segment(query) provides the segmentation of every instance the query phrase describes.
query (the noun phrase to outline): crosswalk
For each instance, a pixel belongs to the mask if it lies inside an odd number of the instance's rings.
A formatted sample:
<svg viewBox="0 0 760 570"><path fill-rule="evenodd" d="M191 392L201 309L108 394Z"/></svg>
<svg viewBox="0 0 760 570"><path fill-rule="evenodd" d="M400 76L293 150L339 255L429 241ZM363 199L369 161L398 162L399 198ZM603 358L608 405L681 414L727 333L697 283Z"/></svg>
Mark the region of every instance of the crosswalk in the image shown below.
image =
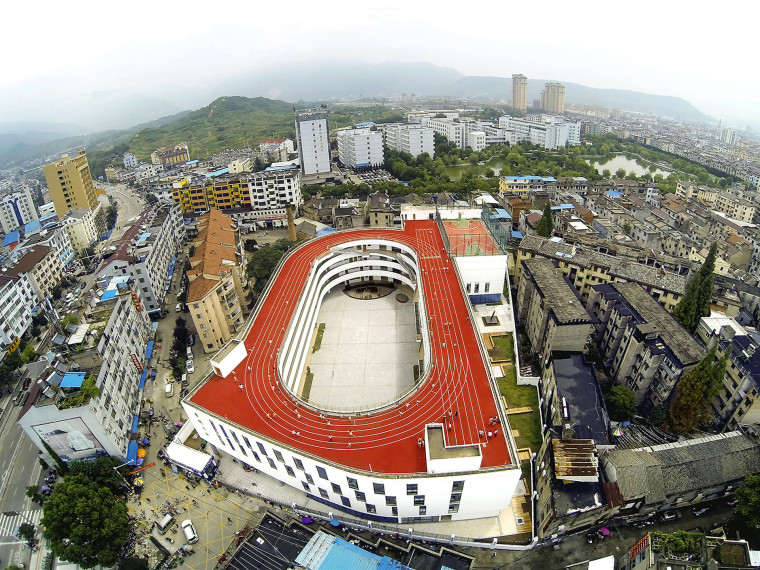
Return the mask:
<svg viewBox="0 0 760 570"><path fill-rule="evenodd" d="M20 511L18 515L13 515L9 516L0 513L0 537L13 537L16 530L22 523L28 523L37 526L42 516L42 509L32 510Z"/></svg>

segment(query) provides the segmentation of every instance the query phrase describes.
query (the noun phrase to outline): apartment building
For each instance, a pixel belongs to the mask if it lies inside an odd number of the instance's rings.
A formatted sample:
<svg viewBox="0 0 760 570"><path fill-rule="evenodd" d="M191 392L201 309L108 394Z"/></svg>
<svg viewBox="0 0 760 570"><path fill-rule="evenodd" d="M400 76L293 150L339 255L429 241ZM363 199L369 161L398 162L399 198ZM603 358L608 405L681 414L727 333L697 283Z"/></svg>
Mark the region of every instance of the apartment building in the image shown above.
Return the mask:
<svg viewBox="0 0 760 570"><path fill-rule="evenodd" d="M383 193L377 192L367 197L366 209L370 227L394 227L397 220L400 224L400 209L397 205L392 205L388 196Z"/></svg>
<svg viewBox="0 0 760 570"><path fill-rule="evenodd" d="M137 158L135 154L130 152L126 152L123 156L123 165L125 169L134 168L138 167L138 162Z"/></svg>
<svg viewBox="0 0 760 570"><path fill-rule="evenodd" d="M216 352L242 327L249 309L251 295L245 270L245 257L242 252L232 220L220 211L212 210L198 219L198 236L192 241L196 248L195 255L189 259L191 267L186 273L190 282L187 298L187 304L202 346L205 352Z"/></svg>
<svg viewBox="0 0 760 570"><path fill-rule="evenodd" d="M158 165L164 168L182 164L190 160L189 150L186 141L173 146L160 148L151 153L151 163L154 165Z"/></svg>
<svg viewBox="0 0 760 570"><path fill-rule="evenodd" d="M499 193L509 193L514 194L523 198L527 198L532 193L543 191L552 191L556 190L556 179L553 177L527 176L501 176L499 179Z"/></svg>
<svg viewBox="0 0 760 570"><path fill-rule="evenodd" d="M580 145L581 122L567 122L563 117L558 117L546 115L536 115L531 118L523 119L505 116L499 118L499 127L515 132L515 141L526 141L541 146L550 151L568 145Z"/></svg>
<svg viewBox="0 0 760 570"><path fill-rule="evenodd" d="M5 233L9 233L30 222L38 219L38 215L29 187L24 185L21 189L6 195L0 198L0 225Z"/></svg>
<svg viewBox="0 0 760 570"><path fill-rule="evenodd" d="M538 535L542 538L558 533L591 526L609 514L599 463L600 452L614 448L609 442L609 422L600 388L592 366L585 361L582 352L552 351L547 359L539 385L542 414L546 427L543 443L536 459L536 503L535 512Z"/></svg>
<svg viewBox="0 0 760 570"><path fill-rule="evenodd" d="M274 162L287 161L290 155L294 154L295 152L293 141L289 139L277 138L269 138L265 139L262 139L259 146L259 150L264 158L269 162Z"/></svg>
<svg viewBox="0 0 760 570"><path fill-rule="evenodd" d="M179 206L163 203L158 203L144 212L133 226L124 235L115 253L105 259L97 273L99 278L129 275L133 278L148 314L159 315L165 306L165 298L175 265L177 252L181 249L185 238L185 230Z"/></svg>
<svg viewBox="0 0 760 570"><path fill-rule="evenodd" d="M20 258L13 264L3 269L5 275L14 276L26 275L38 302L42 302L62 280L64 267L59 256L50 246L38 245L26 250Z"/></svg>
<svg viewBox="0 0 760 570"><path fill-rule="evenodd" d="M70 242L75 251L79 254L83 253L85 249L89 247L97 240L98 232L96 221L100 207L99 203L95 210L91 210L84 208L78 208L70 211L64 216L62 221Z"/></svg>
<svg viewBox="0 0 760 570"><path fill-rule="evenodd" d="M524 111L527 109L527 92L528 78L522 74L512 74L512 107L517 110Z"/></svg>
<svg viewBox="0 0 760 570"><path fill-rule="evenodd" d="M81 150L74 157L64 154L60 160L42 167L43 171L56 212L59 218L63 218L69 211L83 208L94 211L98 204L94 186L85 151Z"/></svg>
<svg viewBox="0 0 760 570"><path fill-rule="evenodd" d="M112 278L96 304L92 307L90 316L95 320L106 323L96 348L102 362L94 381L83 372L71 372L63 374L55 370L34 385L31 395L35 403L23 413L18 423L50 464L54 464L48 450L53 450L64 463L76 460L92 460L100 456L110 456L135 463L138 442L131 436L136 433L149 360L152 356L151 323L141 303L138 289L133 279L125 276Z"/></svg>
<svg viewBox="0 0 760 570"><path fill-rule="evenodd" d="M635 259L621 255L613 255L567 243L558 238L549 239L534 235L523 237L516 251L515 263L511 266L515 271L514 282L519 285L522 269L522 261L535 257L544 257L555 261L562 274L568 278L584 299L588 299L592 287L598 284L622 281L637 283L668 311L672 310L685 293L687 280L686 272L678 273L665 269L663 265L640 263Z"/></svg>
<svg viewBox="0 0 760 570"><path fill-rule="evenodd" d="M747 223L752 223L756 210L755 205L750 201L744 198L725 192L719 192L714 204L714 209L722 212L728 217L732 219Z"/></svg>
<svg viewBox="0 0 760 570"><path fill-rule="evenodd" d="M593 330L591 318L584 308L579 294L561 274L552 261L544 258L538 258L523 261L523 275L518 287L516 303L518 321L523 324L533 351L542 362L551 350L582 352Z"/></svg>
<svg viewBox="0 0 760 570"><path fill-rule="evenodd" d="M655 406L666 402L680 377L704 357L705 352L682 326L637 283L608 283L592 286L587 305L588 311L596 322L596 341L605 364L616 381L627 386L635 393L637 404L646 414Z"/></svg>
<svg viewBox="0 0 760 570"><path fill-rule="evenodd" d="M565 87L563 84L556 82L548 82L542 91L540 100L541 108L547 112L553 114L561 114L565 112Z"/></svg>
<svg viewBox="0 0 760 570"><path fill-rule="evenodd" d="M26 332L31 325L32 319L32 309L38 304L35 293L27 273L21 273L15 276L2 273L0 277L0 348L5 350Z"/></svg>
<svg viewBox="0 0 760 570"><path fill-rule="evenodd" d="M327 115L325 111L312 111L297 112L295 119L295 125L301 170L304 175L313 175L331 172L331 159Z"/></svg>
<svg viewBox="0 0 760 570"><path fill-rule="evenodd" d="M456 144L457 148L464 150L467 146L467 136L468 130L466 122L462 122L459 118L441 118L433 116L434 117L424 117L420 120L422 125L430 128L435 132L444 137L449 141Z"/></svg>
<svg viewBox="0 0 760 570"><path fill-rule="evenodd" d="M63 224L59 221L58 224L51 226L45 223L45 229L38 227L30 228L28 225L25 231L24 240L17 249L18 253L23 253L32 249L38 246L46 246L50 248L58 258L61 265L64 269L75 259L76 253L70 241L69 236Z"/></svg>
<svg viewBox="0 0 760 570"><path fill-rule="evenodd" d="M410 154L415 158L421 154L426 153L433 159L435 155L435 148L434 131L431 127L427 127L420 124L402 124L397 123L391 124L381 125L385 145L392 149L402 152L406 152Z"/></svg>
<svg viewBox="0 0 760 570"><path fill-rule="evenodd" d="M203 213L211 209L228 210L238 208L246 208L251 206L250 194L247 179L243 177L224 177L212 179L205 177L188 177L172 183L172 197L175 203L179 205L183 213Z"/></svg>
<svg viewBox="0 0 760 570"><path fill-rule="evenodd" d="M336 132L339 160L344 167L356 170L364 170L382 167L384 161L382 132L378 130L373 130L369 127L358 127L360 128L343 129Z"/></svg>

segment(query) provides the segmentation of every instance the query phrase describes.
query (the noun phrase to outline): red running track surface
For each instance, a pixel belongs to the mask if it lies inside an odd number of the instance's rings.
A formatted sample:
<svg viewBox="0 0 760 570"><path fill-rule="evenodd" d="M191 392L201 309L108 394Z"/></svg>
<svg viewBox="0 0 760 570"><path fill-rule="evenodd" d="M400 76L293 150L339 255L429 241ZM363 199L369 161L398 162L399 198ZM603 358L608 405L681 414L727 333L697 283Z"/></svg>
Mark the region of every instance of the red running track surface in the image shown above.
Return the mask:
<svg viewBox="0 0 760 570"><path fill-rule="evenodd" d="M498 413L474 331L470 322L462 292L434 221L409 221L404 230L361 230L332 234L308 243L291 254L284 264L252 325L244 342L249 356L226 378L213 376L189 399L195 404L274 441L320 458L357 469L385 473L421 473L427 471L424 448L418 446L418 438L425 438L425 424L441 422L451 409L453 418L446 417L446 445L482 444L482 467L506 466L512 463L502 429L509 426L491 425L489 420ZM430 320L433 366L428 378L419 390L392 409L348 417L314 411L302 405L279 385L275 365L276 354L314 260L335 245L359 239L383 239L403 243L413 248L418 254L427 311ZM500 433L489 440L486 434L496 428ZM478 437L481 429L487 437Z"/></svg>

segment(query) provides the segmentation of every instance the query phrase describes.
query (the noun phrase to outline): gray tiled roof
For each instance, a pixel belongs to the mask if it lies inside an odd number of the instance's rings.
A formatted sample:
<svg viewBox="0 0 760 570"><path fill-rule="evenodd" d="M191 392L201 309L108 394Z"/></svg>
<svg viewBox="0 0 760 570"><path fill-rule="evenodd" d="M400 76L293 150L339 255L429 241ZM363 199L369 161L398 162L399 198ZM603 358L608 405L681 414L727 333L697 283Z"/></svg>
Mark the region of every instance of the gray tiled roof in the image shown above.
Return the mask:
<svg viewBox="0 0 760 570"><path fill-rule="evenodd" d="M628 501L643 497L650 504L664 501L669 497L673 497L689 492L716 486L739 480L750 474L760 473L760 447L757 442L741 433L736 431L723 434L636 449L616 449L607 454L605 461L613 465L617 473L617 483L624 500Z"/></svg>

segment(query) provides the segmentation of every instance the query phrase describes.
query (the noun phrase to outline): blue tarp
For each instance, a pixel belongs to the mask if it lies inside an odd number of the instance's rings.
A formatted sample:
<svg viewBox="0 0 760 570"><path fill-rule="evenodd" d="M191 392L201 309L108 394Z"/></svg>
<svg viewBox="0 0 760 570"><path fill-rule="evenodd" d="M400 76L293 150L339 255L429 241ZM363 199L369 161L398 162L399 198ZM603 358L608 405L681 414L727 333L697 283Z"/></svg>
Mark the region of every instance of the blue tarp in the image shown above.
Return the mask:
<svg viewBox="0 0 760 570"><path fill-rule="evenodd" d="M131 433L137 433L138 429L138 423L139 419L137 415L136 414L133 418L132 422Z"/></svg>
<svg viewBox="0 0 760 570"><path fill-rule="evenodd" d="M617 191L611 190L609 190L605 192L605 194L613 198L617 198L621 197L622 193Z"/></svg>
<svg viewBox="0 0 760 570"><path fill-rule="evenodd" d="M24 227L24 231L25 235L27 235L39 230L40 230L41 226L41 224L39 220L34 220L27 223Z"/></svg>
<svg viewBox="0 0 760 570"><path fill-rule="evenodd" d="M85 377L86 372L70 372L65 374L61 383L61 388L79 388L82 384Z"/></svg>
<svg viewBox="0 0 760 570"><path fill-rule="evenodd" d="M338 231L331 227L326 227L321 229L316 232L316 237L321 237L321 236L336 232L336 231Z"/></svg>
<svg viewBox="0 0 760 570"><path fill-rule="evenodd" d="M524 237L521 231L512 231L511 234L512 238L516 238L521 239Z"/></svg>
<svg viewBox="0 0 760 570"><path fill-rule="evenodd" d="M152 356L154 346L154 342L155 341L151 340L147 343L146 354L145 356L146 360L151 358Z"/></svg>
<svg viewBox="0 0 760 570"><path fill-rule="evenodd" d="M105 291L102 295L100 299L101 302L106 301L112 299L116 297L117 291L116 289L110 289Z"/></svg>
<svg viewBox="0 0 760 570"><path fill-rule="evenodd" d="M216 171L205 174L206 178L210 178L218 176L229 173L229 168L223 168Z"/></svg>
<svg viewBox="0 0 760 570"><path fill-rule="evenodd" d="M142 245L150 236L151 234L148 232L144 232L139 236L137 241L136 244L138 246Z"/></svg>
<svg viewBox="0 0 760 570"><path fill-rule="evenodd" d="M492 218L501 219L505 219L510 220L512 219L511 215L504 209L502 208L495 208L496 215L492 215Z"/></svg>
<svg viewBox="0 0 760 570"><path fill-rule="evenodd" d="M143 369L143 371L140 379L139 390L141 390L144 388L147 376L147 369Z"/></svg>
<svg viewBox="0 0 760 570"><path fill-rule="evenodd" d="M137 461L137 454L138 446L137 441L130 441L127 452L127 464L135 465Z"/></svg>
<svg viewBox="0 0 760 570"><path fill-rule="evenodd" d="M7 246L11 244L16 243L19 241L19 232L20 231L17 230L10 232L5 236L3 243L3 246Z"/></svg>
<svg viewBox="0 0 760 570"><path fill-rule="evenodd" d="M553 210L566 210L573 209L576 207L572 204L562 204L555 206L551 206L552 211Z"/></svg>
<svg viewBox="0 0 760 570"><path fill-rule="evenodd" d="M289 165L273 166L268 167L264 170L269 171L277 171L288 170L297 169L298 167L297 165L293 164L287 164Z"/></svg>

